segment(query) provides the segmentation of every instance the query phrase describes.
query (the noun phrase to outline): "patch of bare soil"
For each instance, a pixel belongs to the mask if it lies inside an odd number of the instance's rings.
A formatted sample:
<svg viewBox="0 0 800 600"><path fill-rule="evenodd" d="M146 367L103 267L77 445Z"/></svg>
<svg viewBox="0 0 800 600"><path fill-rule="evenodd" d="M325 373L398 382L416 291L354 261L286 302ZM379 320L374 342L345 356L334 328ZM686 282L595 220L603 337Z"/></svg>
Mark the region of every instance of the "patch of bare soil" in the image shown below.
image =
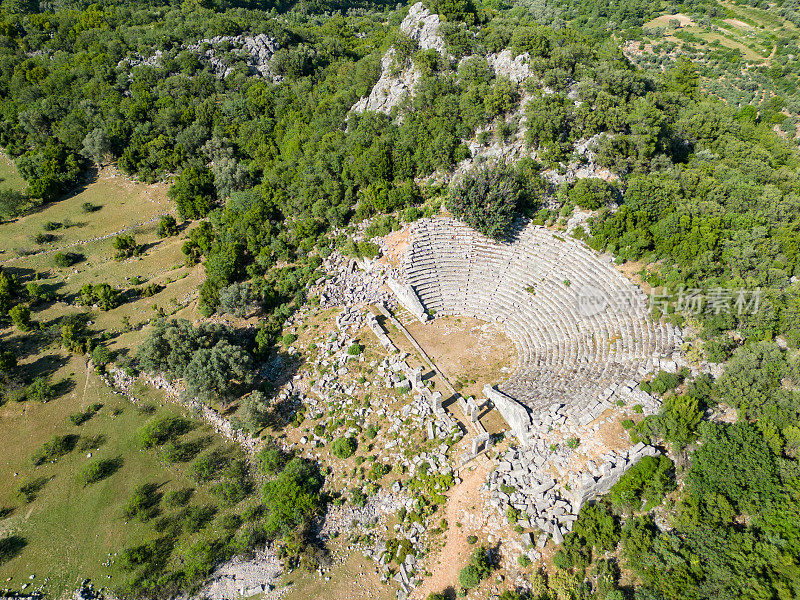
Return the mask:
<svg viewBox="0 0 800 600"><path fill-rule="evenodd" d="M432 575L425 579L420 587L413 592L412 597L421 600L427 598L429 594L443 591L450 587L455 588L458 583L458 574L461 568L465 566L474 547L467 542L467 535L456 523L468 521L467 517L479 514L482 509L482 500L480 496L480 488L486 479L489 468L489 460L480 459L473 462L472 471L466 470L462 471L462 482L450 490L445 512L448 527L445 544L435 561L428 567Z"/></svg>
<svg viewBox="0 0 800 600"><path fill-rule="evenodd" d="M629 280L640 288L644 293L649 295L652 289L648 282L642 279L640 273L645 266L645 263L638 261L627 261L624 263L619 265L615 265L615 268Z"/></svg>
<svg viewBox="0 0 800 600"><path fill-rule="evenodd" d="M401 229L390 233L384 237L382 246L383 254L378 262L388 264L396 268L400 268L406 253L410 246L410 226L407 225Z"/></svg>
<svg viewBox="0 0 800 600"><path fill-rule="evenodd" d="M467 317L443 316L424 324L417 321L406 322L407 329L451 383L465 396L479 396L485 383L495 384L505 379L515 363L517 357L514 344L505 334L499 325Z"/></svg>

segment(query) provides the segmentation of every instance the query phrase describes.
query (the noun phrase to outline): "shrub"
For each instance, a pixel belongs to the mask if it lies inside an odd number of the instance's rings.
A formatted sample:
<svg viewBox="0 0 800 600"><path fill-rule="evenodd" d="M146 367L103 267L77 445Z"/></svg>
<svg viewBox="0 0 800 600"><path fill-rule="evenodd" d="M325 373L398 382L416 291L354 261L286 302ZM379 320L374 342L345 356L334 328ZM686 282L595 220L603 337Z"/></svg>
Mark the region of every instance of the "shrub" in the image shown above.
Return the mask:
<svg viewBox="0 0 800 600"><path fill-rule="evenodd" d="M46 477L39 477L20 485L17 492L24 497L25 502L29 504L35 500L38 494L50 480Z"/></svg>
<svg viewBox="0 0 800 600"><path fill-rule="evenodd" d="M523 554L518 557L517 561L519 565L523 568L525 568L529 567L532 563L531 559L525 554Z"/></svg>
<svg viewBox="0 0 800 600"><path fill-rule="evenodd" d="M455 216L486 236L499 240L507 236L516 210L523 197L523 188L513 170L505 166L495 166L490 168L486 168L467 174L462 181L451 190L445 205Z"/></svg>
<svg viewBox="0 0 800 600"><path fill-rule="evenodd" d="M185 530L191 533L195 533L199 531L209 523L210 523L217 511L216 507L211 505L201 506L192 506L185 509L182 513L182 523Z"/></svg>
<svg viewBox="0 0 800 600"><path fill-rule="evenodd" d="M611 488L609 496L615 509L629 511L648 510L662 502L667 492L676 488L673 476L673 462L666 456L651 457L646 455L637 464L630 468L616 484Z"/></svg>
<svg viewBox="0 0 800 600"><path fill-rule="evenodd" d="M33 400L45 403L54 398L56 394L55 388L51 385L46 377L41 376L34 379L34 381L26 388L25 395L25 399Z"/></svg>
<svg viewBox="0 0 800 600"><path fill-rule="evenodd" d="M596 210L609 203L614 200L615 189L612 185L599 178L579 178L568 192L569 201L585 209Z"/></svg>
<svg viewBox="0 0 800 600"><path fill-rule="evenodd" d="M479 547L474 550L471 556L469 564L459 571L459 583L463 588L468 589L478 586L482 580L490 575L492 568L491 563L488 556L487 549L483 547Z"/></svg>
<svg viewBox="0 0 800 600"><path fill-rule="evenodd" d="M277 477L264 485L263 495L266 512L264 531L271 538L305 529L322 506L322 500L319 493L322 487L324 480L316 465L310 461L294 457L285 467Z"/></svg>
<svg viewBox="0 0 800 600"><path fill-rule="evenodd" d="M164 496L164 504L169 507L173 508L185 506L189 503L194 492L194 488L189 487L168 491Z"/></svg>
<svg viewBox="0 0 800 600"><path fill-rule="evenodd" d="M136 243L135 239L132 235L126 234L122 235L116 236L113 243L114 249L116 250L115 257L119 260L140 255L143 251L143 246Z"/></svg>
<svg viewBox="0 0 800 600"><path fill-rule="evenodd" d="M272 476L279 474L291 457L289 456L273 442L268 442L262 450L257 454L257 459L261 470L265 475Z"/></svg>
<svg viewBox="0 0 800 600"><path fill-rule="evenodd" d="M31 330L31 312L29 307L24 304L17 304L9 310L8 314L15 326L21 331L25 332Z"/></svg>
<svg viewBox="0 0 800 600"><path fill-rule="evenodd" d="M60 268L66 268L71 266L75 264L80 261L84 257L80 254L71 252L58 252L53 255L53 260L55 265Z"/></svg>
<svg viewBox="0 0 800 600"><path fill-rule="evenodd" d="M138 432L138 437L140 442L144 448L151 448L162 445L170 439L181 436L193 429L191 422L181 418L173 416L163 416L150 421L140 428Z"/></svg>
<svg viewBox="0 0 800 600"><path fill-rule="evenodd" d="M347 350L347 354L351 356L359 356L363 352L364 348L357 343L354 343L349 346Z"/></svg>
<svg viewBox="0 0 800 600"><path fill-rule="evenodd" d="M78 482L84 487L98 482L112 475L121 467L123 462L121 458L108 459L96 460L86 464L78 471Z"/></svg>
<svg viewBox="0 0 800 600"><path fill-rule="evenodd" d="M7 535L4 537L0 538L0 566L18 555L27 544L26 539L18 535Z"/></svg>
<svg viewBox="0 0 800 600"><path fill-rule="evenodd" d="M120 296L119 292L106 283L102 283L93 285L88 283L81 287L81 303L87 306L91 306L97 304L101 309L106 311L117 307L120 302Z"/></svg>
<svg viewBox="0 0 800 600"><path fill-rule="evenodd" d="M170 215L163 215L160 219L157 228L157 235L162 238L173 236L179 233L177 222L174 216Z"/></svg>
<svg viewBox="0 0 800 600"><path fill-rule="evenodd" d="M112 359L112 353L107 347L102 345L97 345L92 351L91 355L91 359L94 364L99 367L105 367Z"/></svg>
<svg viewBox="0 0 800 600"><path fill-rule="evenodd" d="M215 449L200 457L192 464L192 477L199 482L207 482L216 478L227 464L228 460L222 451Z"/></svg>
<svg viewBox="0 0 800 600"><path fill-rule="evenodd" d="M334 456L340 459L346 459L351 457L356 451L357 447L357 443L355 439L351 437L342 437L334 441L331 447L331 450Z"/></svg>
<svg viewBox="0 0 800 600"><path fill-rule="evenodd" d="M79 426L81 425L90 419L101 409L103 405L99 403L94 403L81 412L70 414L69 419L74 425Z"/></svg>
<svg viewBox="0 0 800 600"><path fill-rule="evenodd" d="M362 508L367 504L368 499L362 488L356 487L351 490L351 501L353 505L357 507Z"/></svg>
<svg viewBox="0 0 800 600"><path fill-rule="evenodd" d="M137 487L132 495L127 502L123 510L123 516L127 519L138 519L142 521L146 521L151 519L157 515L158 511L157 506L161 499L162 495L158 490L158 485L151 483L146 483Z"/></svg>
<svg viewBox="0 0 800 600"><path fill-rule="evenodd" d="M77 435L70 434L61 436L56 435L42 445L32 456L32 463L37 466L49 462L54 462L72 451L75 447L79 438Z"/></svg>

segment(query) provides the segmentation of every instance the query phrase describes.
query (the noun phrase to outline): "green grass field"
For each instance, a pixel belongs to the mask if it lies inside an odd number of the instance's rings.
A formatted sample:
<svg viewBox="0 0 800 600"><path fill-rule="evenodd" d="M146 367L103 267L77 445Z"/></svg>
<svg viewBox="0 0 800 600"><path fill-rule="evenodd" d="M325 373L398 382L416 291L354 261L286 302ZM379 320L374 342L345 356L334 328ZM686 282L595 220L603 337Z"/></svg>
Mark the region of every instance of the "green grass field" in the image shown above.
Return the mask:
<svg viewBox="0 0 800 600"><path fill-rule="evenodd" d="M37 587L47 578L45 589L50 598L74 590L84 578L91 578L97 586L115 586L123 575L115 566L115 554L126 546L145 542L154 536L153 523L127 522L123 516L123 508L136 486L146 482L158 484L160 492L195 485L187 476L188 466L169 464L160 459L157 450L142 450L137 437L138 428L151 417L144 414L125 397L113 393L92 369L87 370L84 357L72 357L55 374L55 379L68 378L74 385L72 391L45 404L35 402L9 403L0 408L0 436L4 441L4 451L0 461L0 481L7 482L0 490L0 507L12 510L0 523L0 531L21 536L27 543L18 556L0 566L0 580L13 589L19 589L25 582ZM78 447L55 463L34 467L31 455L53 435L79 434ZM121 457L123 466L108 478L84 488L78 480L78 472L89 460ZM159 392L140 388L137 394L144 401L158 407L158 413L191 416L170 403L164 402ZM94 403L103 403L101 410L85 424L76 427L68 418ZM28 504L18 490L21 485L36 480L47 481L34 500ZM197 429L186 436L187 440L209 437L213 433L208 426L195 421ZM192 502L200 504L209 501L208 494L199 491ZM97 447L97 436L103 436L106 440ZM83 440L91 447L81 448Z"/></svg>
<svg viewBox="0 0 800 600"><path fill-rule="evenodd" d="M82 356L69 355L55 338L47 343L46 336L25 334L9 326L0 330L0 339L18 355L20 373L28 380L44 374L63 391L48 403L8 401L0 406L0 439L4 440L0 468L0 539L14 534L25 543L16 556L0 564L0 588L31 591L43 585L47 597L56 598L71 594L86 577L98 587L117 588L127 575L117 566L117 553L130 546L147 542L157 535L153 522L126 521L122 511L137 485L155 483L161 493L189 486L197 488L190 505L215 504L208 484L199 485L189 478L190 463L166 463L156 449L144 450L137 437L140 426L153 417L125 397L112 392ZM35 326L48 327L66 314L87 313L93 332L106 332L108 346L120 357L134 353L146 331L142 327L160 312L196 317L196 290L204 275L201 265L185 267L181 247L186 233L163 240L157 237L155 219L174 210L163 185L136 184L106 169L97 180L71 196L45 206L14 221L0 224L0 264L24 283L35 279L58 295L56 301L32 307ZM139 401L157 408L157 415L181 415L194 421L194 430L181 438L185 441L207 440L208 449L223 448L234 454L240 451L178 405L165 400L162 392L138 384L134 393ZM78 304L81 286L103 282L123 291L152 282L163 287L156 295L124 301L118 308L107 311ZM55 462L35 466L31 456L54 436L79 435L76 448ZM114 259L113 238L95 239L146 222L130 232L144 248L143 255L119 261ZM120 468L109 477L84 488L78 477L82 467L99 459L120 459ZM217 521L212 521L197 532L183 531L175 555L196 541L217 535ZM67 246L85 258L68 268L56 267L52 250ZM10 163L0 156L0 185L25 189ZM51 220L68 226L52 230L57 239L42 245L32 240ZM78 427L69 418L94 404L103 404L98 413ZM43 485L29 503L19 487L32 482ZM160 504L161 513L175 516L177 510ZM82 208L87 202L96 208L87 211Z"/></svg>

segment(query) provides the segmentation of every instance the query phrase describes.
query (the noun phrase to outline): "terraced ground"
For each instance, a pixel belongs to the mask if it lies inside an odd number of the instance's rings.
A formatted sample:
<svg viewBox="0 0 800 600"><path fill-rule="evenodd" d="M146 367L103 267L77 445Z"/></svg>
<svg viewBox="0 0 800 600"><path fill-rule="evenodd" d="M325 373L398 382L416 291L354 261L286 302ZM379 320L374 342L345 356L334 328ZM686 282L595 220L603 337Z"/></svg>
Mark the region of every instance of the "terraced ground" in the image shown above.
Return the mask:
<svg viewBox="0 0 800 600"><path fill-rule="evenodd" d="M657 72L670 68L680 56L687 57L698 66L703 87L733 106L758 105L762 111L762 117L775 124L777 130L787 137L795 137L800 111L800 94L798 90L800 71L794 58L798 53L800 38L800 27L780 15L775 7L768 10L726 2L719 2L719 16L676 14L661 15L643 25L644 37L642 41L630 41L623 44L626 54L640 68Z"/></svg>

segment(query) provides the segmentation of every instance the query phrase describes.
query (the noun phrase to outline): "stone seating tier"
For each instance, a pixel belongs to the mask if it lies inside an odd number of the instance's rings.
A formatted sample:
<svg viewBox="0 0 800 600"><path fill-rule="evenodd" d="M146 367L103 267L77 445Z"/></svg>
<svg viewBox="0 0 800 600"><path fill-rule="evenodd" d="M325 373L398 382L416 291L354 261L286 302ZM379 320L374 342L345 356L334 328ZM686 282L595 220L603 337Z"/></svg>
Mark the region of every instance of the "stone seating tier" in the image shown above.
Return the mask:
<svg viewBox="0 0 800 600"><path fill-rule="evenodd" d="M513 374L497 388L535 412L547 409L556 402L564 405L565 414L580 414L582 407L597 410L608 402L598 400L607 388L632 379L636 380L653 369L653 358L671 355L680 342L680 336L667 324L652 322L647 315L647 297L601 256L575 240L559 238L545 228L528 225L509 243L494 242L460 222L447 218L419 220L412 230L410 247L406 255L404 273L425 309L433 315L461 315L499 323L515 344L518 355ZM605 299L606 305L596 312L587 311L580 302L588 295Z"/></svg>

